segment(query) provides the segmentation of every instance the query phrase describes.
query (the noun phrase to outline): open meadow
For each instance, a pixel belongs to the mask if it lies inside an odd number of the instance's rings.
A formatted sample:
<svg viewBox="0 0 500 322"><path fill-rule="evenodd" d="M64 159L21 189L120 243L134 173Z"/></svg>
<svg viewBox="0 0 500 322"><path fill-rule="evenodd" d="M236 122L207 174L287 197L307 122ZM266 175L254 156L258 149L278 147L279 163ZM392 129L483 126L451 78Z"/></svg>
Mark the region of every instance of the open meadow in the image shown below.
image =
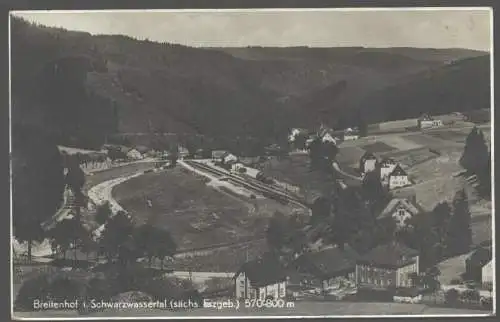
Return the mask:
<svg viewBox="0 0 500 322"><path fill-rule="evenodd" d="M106 181L135 174L136 173L141 171L145 171L154 168L154 162L135 162L137 163L132 163L96 172L86 176L85 189L88 189L96 185Z"/></svg>
<svg viewBox="0 0 500 322"><path fill-rule="evenodd" d="M268 218L278 209L287 213L287 207L267 199L241 200L234 196L207 186L208 179L194 174L183 168L178 167L161 172L145 174L118 185L113 190L113 196L124 209L131 213L137 223L142 223L151 218L157 226L167 229L171 232L178 246L182 250L235 242L262 237L268 222ZM152 207L146 207L145 197L152 201Z"/></svg>

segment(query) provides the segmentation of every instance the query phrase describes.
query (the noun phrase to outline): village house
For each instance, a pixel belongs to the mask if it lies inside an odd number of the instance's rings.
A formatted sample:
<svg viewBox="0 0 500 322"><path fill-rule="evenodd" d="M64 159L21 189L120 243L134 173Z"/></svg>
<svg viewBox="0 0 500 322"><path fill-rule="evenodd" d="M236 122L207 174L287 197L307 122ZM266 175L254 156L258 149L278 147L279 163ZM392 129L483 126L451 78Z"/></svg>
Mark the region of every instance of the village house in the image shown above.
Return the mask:
<svg viewBox="0 0 500 322"><path fill-rule="evenodd" d="M419 252L399 243L393 242L387 244L378 246L360 257L357 262L356 269L356 280L358 287L376 289L386 289L392 287L412 287L411 273L419 274Z"/></svg>
<svg viewBox="0 0 500 322"><path fill-rule="evenodd" d="M407 226L408 220L417 215L426 212L421 206L417 204L415 196L412 198L403 198L399 197L393 198L381 212L378 217L379 220L382 221L392 218L394 219L398 228L403 228Z"/></svg>
<svg viewBox="0 0 500 322"><path fill-rule="evenodd" d="M491 259L489 262L482 267L482 279L481 283L483 288L488 289L492 287L493 283L493 262Z"/></svg>
<svg viewBox="0 0 500 322"><path fill-rule="evenodd" d="M347 244L343 249L336 247L332 247L317 251L304 254L297 258L293 263L293 268L302 278L301 284L313 286L322 290L326 290L331 287L338 285L339 281L345 279L349 280L355 283L356 262L359 257L358 253Z"/></svg>
<svg viewBox="0 0 500 322"><path fill-rule="evenodd" d="M390 174L389 174L387 182L388 182L388 186L389 190L407 186L411 184L408 174L402 168L398 163Z"/></svg>
<svg viewBox="0 0 500 322"><path fill-rule="evenodd" d="M420 129L425 129L439 127L443 126L443 124L442 120L432 118L431 116L427 114L423 114L417 121L417 124Z"/></svg>
<svg viewBox="0 0 500 322"><path fill-rule="evenodd" d="M259 299L264 300L268 298L278 299L286 297L287 276L284 269L276 257L270 255L266 255L261 258L244 263L234 276L235 286L235 294L237 299Z"/></svg>
<svg viewBox="0 0 500 322"><path fill-rule="evenodd" d="M306 149L308 149L314 141L318 139L318 136L314 134L315 135L310 135L306 141L305 145L306 147Z"/></svg>
<svg viewBox="0 0 500 322"><path fill-rule="evenodd" d="M178 146L178 153L180 158L183 159L189 156L190 155L189 150L181 146Z"/></svg>
<svg viewBox="0 0 500 322"><path fill-rule="evenodd" d="M293 128L290 133L288 137L288 141L291 143L295 141L295 140L298 135L302 135L307 136L307 130L299 128Z"/></svg>
<svg viewBox="0 0 500 322"><path fill-rule="evenodd" d="M129 160L140 160L144 158L143 154L141 153L136 149L132 149L128 151L126 155Z"/></svg>
<svg viewBox="0 0 500 322"><path fill-rule="evenodd" d="M226 153L222 158L221 162L225 165L230 165L234 164L238 162L238 157L233 154L229 153Z"/></svg>
<svg viewBox="0 0 500 322"><path fill-rule="evenodd" d="M363 155L360 160L359 169L360 173L363 175L369 172L374 171L377 169L378 164L378 160L376 156L371 152L366 151Z"/></svg>
<svg viewBox="0 0 500 322"><path fill-rule="evenodd" d="M467 280L473 281L477 283L482 283L482 270L484 266L488 264L492 259L492 253L491 248L484 247L480 247L475 250L469 254L469 256L465 259L465 263L466 267L464 277Z"/></svg>
<svg viewBox="0 0 500 322"><path fill-rule="evenodd" d="M223 157L228 153L227 151L223 150L213 150L212 153L212 161L217 162L222 162Z"/></svg>
<svg viewBox="0 0 500 322"><path fill-rule="evenodd" d="M379 165L380 169L380 179L383 185L388 185L388 179L389 175L393 172L397 164L397 163L394 159L390 158L384 158L380 163Z"/></svg>
<svg viewBox="0 0 500 322"><path fill-rule="evenodd" d="M359 139L359 132L357 129L347 128L346 130L345 128L343 135L343 139L344 141L355 140Z"/></svg>
<svg viewBox="0 0 500 322"><path fill-rule="evenodd" d="M140 145L138 145L133 148L142 154L142 155L146 155L151 149L146 146Z"/></svg>
<svg viewBox="0 0 500 322"><path fill-rule="evenodd" d="M231 172L240 173L245 173L247 170L245 166L241 163L233 163L231 166Z"/></svg>

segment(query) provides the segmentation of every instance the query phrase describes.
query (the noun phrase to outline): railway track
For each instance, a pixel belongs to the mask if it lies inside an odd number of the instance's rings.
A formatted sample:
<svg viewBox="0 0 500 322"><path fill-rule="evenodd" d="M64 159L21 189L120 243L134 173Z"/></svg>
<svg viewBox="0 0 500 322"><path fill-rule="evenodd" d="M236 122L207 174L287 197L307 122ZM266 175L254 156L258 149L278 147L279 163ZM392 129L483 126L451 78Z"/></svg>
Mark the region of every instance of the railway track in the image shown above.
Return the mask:
<svg viewBox="0 0 500 322"><path fill-rule="evenodd" d="M270 187L260 182L255 179L248 178L244 179L238 176L212 167L198 162L192 161L185 161L185 163L189 165L202 171L207 172L214 176L218 178L227 177L229 182L231 181L247 189L263 194L264 196L282 203L292 204L301 208L309 209L309 206L302 200L294 196L290 196L290 195L276 189Z"/></svg>

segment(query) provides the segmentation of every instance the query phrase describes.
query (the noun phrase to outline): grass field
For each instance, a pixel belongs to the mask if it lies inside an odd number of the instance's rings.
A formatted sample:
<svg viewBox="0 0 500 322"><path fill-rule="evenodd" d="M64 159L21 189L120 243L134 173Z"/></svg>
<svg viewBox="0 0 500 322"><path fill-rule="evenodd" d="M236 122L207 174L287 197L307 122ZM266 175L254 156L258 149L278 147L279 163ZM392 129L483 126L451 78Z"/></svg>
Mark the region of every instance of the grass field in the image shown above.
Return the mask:
<svg viewBox="0 0 500 322"><path fill-rule="evenodd" d="M396 149L396 148L389 145L383 142L376 142L368 144L361 146L361 148L365 151L367 151L373 153L383 153L392 151Z"/></svg>
<svg viewBox="0 0 500 322"><path fill-rule="evenodd" d="M146 174L132 179L115 187L113 191L113 195L117 202L133 215L139 224L151 217L155 219L155 225L169 230L172 234L180 249L198 248L216 244L234 242L263 234L269 218L276 210L287 212L286 207L275 202L265 199L254 200L254 205L249 205L207 186L206 179L195 175L180 167L163 172ZM147 208L144 200L145 196L152 200L153 208Z"/></svg>
<svg viewBox="0 0 500 322"><path fill-rule="evenodd" d="M433 132L426 134L429 135L429 136L444 140L447 140L459 143L465 143L465 141L467 134L463 132L459 131L454 131L450 130L450 131L445 132L439 131L441 132Z"/></svg>
<svg viewBox="0 0 500 322"><path fill-rule="evenodd" d="M176 258L172 266L173 270L184 271L192 270L195 271L218 272L235 272L248 260L252 260L257 258L269 249L265 240L259 240L243 246L236 246L215 251L205 254L180 258Z"/></svg>
<svg viewBox="0 0 500 322"><path fill-rule="evenodd" d="M140 171L154 168L154 162L140 162L138 163L130 164L118 167L107 169L102 171L96 172L92 175L86 176L86 180L85 187L87 189L108 180L131 175Z"/></svg>
<svg viewBox="0 0 500 322"><path fill-rule="evenodd" d="M316 171L311 171L309 164L309 155L293 155L281 160L277 160L276 158L271 158L262 164L262 170L265 174L274 178L279 181L300 187L300 194L306 197L306 200L311 201L316 196L329 193L328 192L331 188L331 181L323 173Z"/></svg>

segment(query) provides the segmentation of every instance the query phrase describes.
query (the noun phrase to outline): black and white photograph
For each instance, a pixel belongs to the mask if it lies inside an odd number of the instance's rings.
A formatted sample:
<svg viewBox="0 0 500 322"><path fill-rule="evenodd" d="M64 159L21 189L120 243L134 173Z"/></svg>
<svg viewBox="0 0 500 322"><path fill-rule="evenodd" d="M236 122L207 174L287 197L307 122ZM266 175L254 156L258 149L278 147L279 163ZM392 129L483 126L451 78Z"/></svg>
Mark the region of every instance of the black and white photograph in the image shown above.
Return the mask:
<svg viewBox="0 0 500 322"><path fill-rule="evenodd" d="M218 318L437 316L491 316L496 313L493 142L493 9L485 7L418 7L410 8L87 10L10 11L9 18L11 196L11 314L13 319Z"/></svg>

